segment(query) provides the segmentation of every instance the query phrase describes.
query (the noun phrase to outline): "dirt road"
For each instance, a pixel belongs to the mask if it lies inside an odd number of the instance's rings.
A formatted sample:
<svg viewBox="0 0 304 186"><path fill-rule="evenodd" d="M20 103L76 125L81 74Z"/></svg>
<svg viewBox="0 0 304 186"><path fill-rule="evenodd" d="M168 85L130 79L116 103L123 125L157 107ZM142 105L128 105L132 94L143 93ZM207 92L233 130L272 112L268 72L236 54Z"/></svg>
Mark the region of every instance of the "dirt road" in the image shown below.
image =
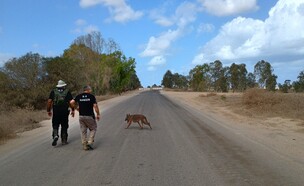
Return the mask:
<svg viewBox="0 0 304 186"><path fill-rule="evenodd" d="M77 118L71 118L69 133L70 144L63 146L59 145L54 148L51 144L51 135L50 121L45 121L44 127L26 133L19 139L14 140L0 147L0 185L108 185L128 185L132 186L139 185L209 185L303 185L304 160L300 158L282 153L247 134L242 128L233 127L221 120L177 101L173 101L157 91L147 91L137 94L123 96L106 101L100 103L102 118L98 125L98 131L96 135L95 150L91 151L83 151L81 144ZM132 124L129 129L123 129L126 125L124 118L127 113L142 113L146 115L152 126L152 130L146 126L141 131L137 124Z"/></svg>

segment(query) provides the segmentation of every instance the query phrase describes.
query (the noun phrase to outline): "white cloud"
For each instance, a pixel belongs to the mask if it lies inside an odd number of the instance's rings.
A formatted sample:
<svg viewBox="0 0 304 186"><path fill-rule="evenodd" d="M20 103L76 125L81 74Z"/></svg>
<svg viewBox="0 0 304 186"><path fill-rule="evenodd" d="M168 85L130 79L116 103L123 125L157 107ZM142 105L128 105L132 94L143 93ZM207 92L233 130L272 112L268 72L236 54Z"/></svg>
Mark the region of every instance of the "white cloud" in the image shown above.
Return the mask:
<svg viewBox="0 0 304 186"><path fill-rule="evenodd" d="M164 55L169 48L170 48L172 42L182 35L180 34L182 34L180 30L170 30L165 33L162 34L158 37L153 37L155 36L150 37L149 41L146 48L140 55L140 56L145 57L151 57L159 55Z"/></svg>
<svg viewBox="0 0 304 186"><path fill-rule="evenodd" d="M204 60L204 54L202 53L197 55L196 55L193 60L192 63L195 64L202 64L202 63Z"/></svg>
<svg viewBox="0 0 304 186"><path fill-rule="evenodd" d="M149 63L150 66L155 66L164 65L166 62L166 58L165 60L164 56L156 56L154 57L153 57L151 61Z"/></svg>
<svg viewBox="0 0 304 186"><path fill-rule="evenodd" d="M154 66L149 66L147 70L150 71L155 71L156 69L156 67Z"/></svg>
<svg viewBox="0 0 304 186"><path fill-rule="evenodd" d="M196 58L195 56L192 62L193 64L208 63L218 59L224 62L227 61L242 62L250 60L257 62L257 61L262 59L269 60L273 60L273 62L277 62L286 63L286 61L297 60L302 59L304 55L304 15L302 14L303 2L296 0L291 0L287 1L281 0L269 11L269 17L264 21L240 17L236 18L222 26L219 34L204 46L202 51ZM202 57L204 58L198 61L197 58Z"/></svg>
<svg viewBox="0 0 304 186"><path fill-rule="evenodd" d="M199 33L209 32L213 32L215 28L216 27L212 24L205 23L201 23L198 28L197 31Z"/></svg>
<svg viewBox="0 0 304 186"><path fill-rule="evenodd" d="M87 21L83 19L79 19L75 21L75 25L78 26L83 26L87 24L86 22Z"/></svg>
<svg viewBox="0 0 304 186"><path fill-rule="evenodd" d="M154 20L156 24L158 24L162 26L169 26L176 25L179 27L184 27L190 23L195 21L198 10L196 4L188 2L183 2L178 6L173 15L169 16L165 16L164 14L164 10L162 9L156 9L152 11L151 11L150 15L153 20Z"/></svg>
<svg viewBox="0 0 304 186"><path fill-rule="evenodd" d="M154 11L153 9L150 13L150 17L155 21L155 23L159 25L169 27L167 26L172 26L174 23L171 17L167 17L161 14L163 14L162 12L164 11L156 9Z"/></svg>
<svg viewBox="0 0 304 186"><path fill-rule="evenodd" d="M155 58L154 56L148 64L148 71L155 71L157 68L158 67L162 66L166 64L166 58L163 56L155 56Z"/></svg>
<svg viewBox="0 0 304 186"><path fill-rule="evenodd" d="M74 34L81 34L83 32L81 28L76 28L70 31Z"/></svg>
<svg viewBox="0 0 304 186"><path fill-rule="evenodd" d="M72 33L79 34L86 33L90 33L95 31L99 31L99 28L97 26L93 25L88 25L86 20L82 19L77 19L75 22L76 28L72 30Z"/></svg>
<svg viewBox="0 0 304 186"><path fill-rule="evenodd" d="M84 30L85 33L90 33L95 31L99 31L98 27L94 25L90 25L84 28Z"/></svg>
<svg viewBox="0 0 304 186"><path fill-rule="evenodd" d="M218 16L236 15L237 14L245 12L257 10L258 8L256 2L256 0L212 0L198 0L202 5L208 13Z"/></svg>
<svg viewBox="0 0 304 186"><path fill-rule="evenodd" d="M100 4L104 3L103 2L103 0L80 0L80 3L79 3L82 8L85 8L93 6Z"/></svg>
<svg viewBox="0 0 304 186"><path fill-rule="evenodd" d="M148 65L149 66L148 70L156 70L156 66L162 65L166 63L166 60L164 56L169 55L169 53L172 43L184 35L188 25L196 20L197 6L193 3L188 2L184 2L179 5L172 16L166 17L162 15L162 10L155 10L151 13L151 17L154 19L156 23L163 26L167 26L176 25L178 29L172 30L170 29L166 32L161 34L157 37L151 36L148 42L144 51L140 53L140 57L152 57L152 58Z"/></svg>
<svg viewBox="0 0 304 186"><path fill-rule="evenodd" d="M125 0L80 0L80 6L83 8L85 8L98 5L99 4L100 4L107 7L109 9L111 16L110 20L114 20L114 21L123 23L131 20L135 20L138 19L143 16L143 12L139 11L134 11L130 6L126 4Z"/></svg>
<svg viewBox="0 0 304 186"><path fill-rule="evenodd" d="M179 28L184 27L185 27L190 23L194 22L196 19L196 15L199 10L197 8L196 4L188 2L183 2L176 10L176 16L177 24Z"/></svg>

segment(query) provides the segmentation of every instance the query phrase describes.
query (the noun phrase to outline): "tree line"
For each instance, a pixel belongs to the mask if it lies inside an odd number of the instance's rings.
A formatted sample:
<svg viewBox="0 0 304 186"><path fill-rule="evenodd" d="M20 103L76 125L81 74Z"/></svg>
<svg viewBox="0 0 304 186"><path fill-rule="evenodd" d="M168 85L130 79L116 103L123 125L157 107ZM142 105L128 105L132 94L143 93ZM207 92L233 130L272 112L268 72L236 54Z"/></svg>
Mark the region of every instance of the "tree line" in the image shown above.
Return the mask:
<svg viewBox="0 0 304 186"><path fill-rule="evenodd" d="M65 50L61 56L51 57L44 57L37 53L28 53L20 57L10 59L5 62L4 66L0 68L0 86L1 90L0 97L0 105L5 105L16 106L21 108L28 107L32 107L36 109L40 109L45 107L45 101L47 100L50 90L54 88L57 83L60 79L64 80L73 94L78 93L84 85L90 85L95 95L112 94L119 94L125 91L140 88L141 84L135 70L136 64L135 59L131 57L127 58L119 48L118 44L113 39L105 40L99 32L93 32L86 35L80 36L73 41L69 48Z"/></svg>
<svg viewBox="0 0 304 186"><path fill-rule="evenodd" d="M291 80L285 80L284 84L277 83L277 78L278 76L273 73L273 68L269 62L262 60L256 63L254 67L254 72L248 72L246 68L246 64L237 64L233 63L230 67L225 67L219 59L215 61L210 63L205 63L201 65L197 65L189 71L189 75L186 76L176 73L173 74L170 70L167 70L163 77L162 81L162 85L167 88L188 89L195 91L207 91L226 92L230 91L235 92L242 92L249 88L257 87L266 89L270 91L274 91L278 89L286 93L291 89L297 92L304 92L304 71L300 72L298 76L298 80L291 83Z"/></svg>

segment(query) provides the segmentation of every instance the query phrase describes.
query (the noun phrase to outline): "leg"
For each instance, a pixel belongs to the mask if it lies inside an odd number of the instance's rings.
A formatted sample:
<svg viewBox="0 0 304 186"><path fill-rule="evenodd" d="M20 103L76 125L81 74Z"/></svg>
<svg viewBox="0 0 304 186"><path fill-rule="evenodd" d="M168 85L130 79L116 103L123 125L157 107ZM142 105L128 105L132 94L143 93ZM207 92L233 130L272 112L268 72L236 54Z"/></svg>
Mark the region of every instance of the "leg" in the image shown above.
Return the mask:
<svg viewBox="0 0 304 186"><path fill-rule="evenodd" d="M143 128L143 127L139 122L138 120L137 122L139 125L142 130Z"/></svg>
<svg viewBox="0 0 304 186"><path fill-rule="evenodd" d="M65 145L69 143L67 141L68 137L68 130L69 126L68 121L68 116L68 115L64 117L66 118L63 118L61 125L61 135L62 145Z"/></svg>
<svg viewBox="0 0 304 186"><path fill-rule="evenodd" d="M89 136L88 144L87 145L89 149L89 150L93 150L93 145L95 136L97 129L97 124L95 120L96 119L90 118L88 118L87 125L90 131Z"/></svg>
<svg viewBox="0 0 304 186"><path fill-rule="evenodd" d="M84 117L80 116L79 117L79 121L81 134L81 138L82 144L86 146L87 142L87 126L86 126Z"/></svg>
<svg viewBox="0 0 304 186"><path fill-rule="evenodd" d="M88 150L93 150L94 149L93 146L94 139L96 132L96 130L90 130L89 139L87 143L87 146Z"/></svg>
<svg viewBox="0 0 304 186"><path fill-rule="evenodd" d="M95 130L90 130L89 137L88 144L93 144L96 132L96 128Z"/></svg>
<svg viewBox="0 0 304 186"><path fill-rule="evenodd" d="M147 123L146 123L150 128L151 130L152 128L149 122L147 120Z"/></svg>
<svg viewBox="0 0 304 186"><path fill-rule="evenodd" d="M59 122L57 116L53 116L52 123L52 129L53 127L52 135L53 139L52 146L56 146L57 144L57 142L59 138L58 129L59 131Z"/></svg>
<svg viewBox="0 0 304 186"><path fill-rule="evenodd" d="M146 118L144 118L145 120L145 124L149 126L150 128L151 130L152 128L150 124Z"/></svg>
<svg viewBox="0 0 304 186"><path fill-rule="evenodd" d="M129 121L128 123L128 127L127 125L126 129L129 128L130 124L131 126L132 121Z"/></svg>

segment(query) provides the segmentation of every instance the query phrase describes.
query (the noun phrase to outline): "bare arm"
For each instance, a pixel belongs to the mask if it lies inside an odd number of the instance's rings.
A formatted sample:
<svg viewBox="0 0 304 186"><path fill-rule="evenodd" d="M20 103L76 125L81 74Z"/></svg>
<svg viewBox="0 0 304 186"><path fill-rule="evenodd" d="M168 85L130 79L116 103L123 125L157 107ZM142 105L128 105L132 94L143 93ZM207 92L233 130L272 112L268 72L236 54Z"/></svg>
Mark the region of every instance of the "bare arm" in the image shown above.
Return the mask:
<svg viewBox="0 0 304 186"><path fill-rule="evenodd" d="M69 104L70 108L72 109L71 116L74 117L75 115L75 109L76 103L75 105L75 100L72 99Z"/></svg>
<svg viewBox="0 0 304 186"><path fill-rule="evenodd" d="M97 104L94 104L93 106L97 116L96 117L97 120L101 119L100 118L100 113L99 108Z"/></svg>
<svg viewBox="0 0 304 186"><path fill-rule="evenodd" d="M47 111L49 116L53 115L52 114L51 109L52 111L52 103L53 103L52 99L48 99L47 104Z"/></svg>

